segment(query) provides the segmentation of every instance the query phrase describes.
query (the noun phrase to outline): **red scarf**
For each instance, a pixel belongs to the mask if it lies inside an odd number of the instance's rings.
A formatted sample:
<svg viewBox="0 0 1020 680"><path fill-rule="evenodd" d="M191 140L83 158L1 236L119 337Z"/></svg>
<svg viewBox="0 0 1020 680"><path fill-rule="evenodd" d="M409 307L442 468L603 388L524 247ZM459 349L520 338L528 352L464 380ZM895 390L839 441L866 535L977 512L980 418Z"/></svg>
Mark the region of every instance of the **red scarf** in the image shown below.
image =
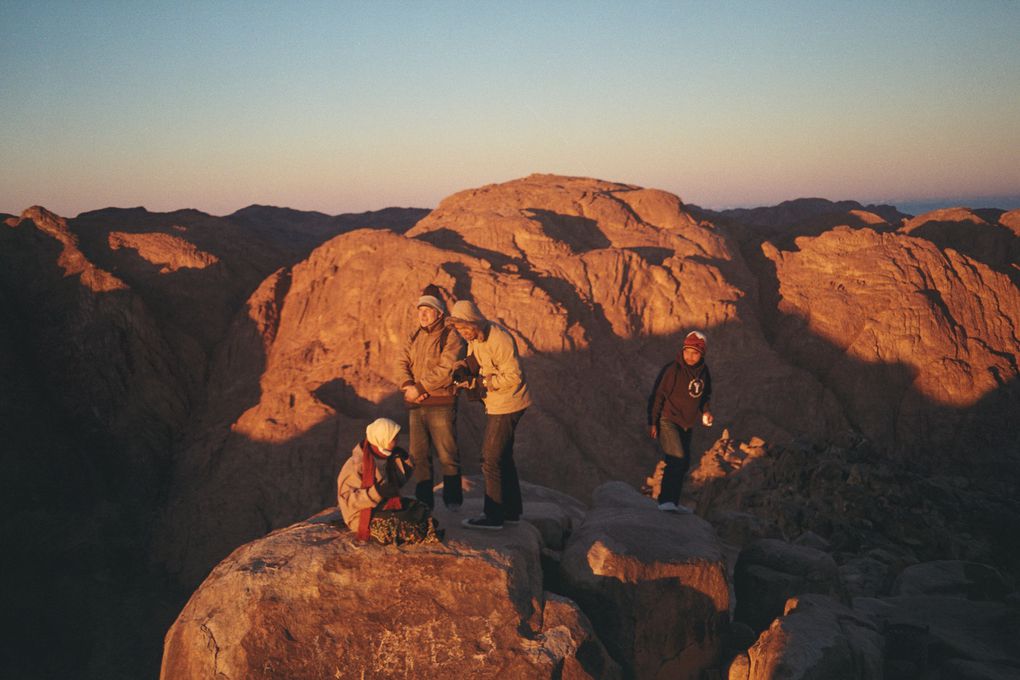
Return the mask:
<svg viewBox="0 0 1020 680"><path fill-rule="evenodd" d="M365 440L360 445L363 452L361 484L361 489L370 489L376 482L376 467L374 458L386 460L387 456L381 453L376 447ZM370 535L371 508L367 508L360 511L357 539L362 542L367 542ZM402 508L400 497L388 499L383 507L389 510L398 510Z"/></svg>

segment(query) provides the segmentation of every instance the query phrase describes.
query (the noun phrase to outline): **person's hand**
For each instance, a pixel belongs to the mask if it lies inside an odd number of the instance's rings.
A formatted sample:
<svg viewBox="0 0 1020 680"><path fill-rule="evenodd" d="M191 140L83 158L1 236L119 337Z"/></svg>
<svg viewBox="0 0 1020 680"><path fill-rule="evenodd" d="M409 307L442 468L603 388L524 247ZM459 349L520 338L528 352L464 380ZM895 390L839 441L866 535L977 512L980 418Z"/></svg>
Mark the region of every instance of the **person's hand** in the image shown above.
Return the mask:
<svg viewBox="0 0 1020 680"><path fill-rule="evenodd" d="M702 422L704 426L709 427L713 426L714 419L712 413L706 410L702 415Z"/></svg>
<svg viewBox="0 0 1020 680"><path fill-rule="evenodd" d="M413 467L408 454L403 449L395 448L386 462L386 478L394 483L398 489L406 483L409 477L409 472Z"/></svg>
<svg viewBox="0 0 1020 680"><path fill-rule="evenodd" d="M452 378L455 385L462 386L466 386L470 381L473 376L470 370L465 366L459 366L452 372Z"/></svg>
<svg viewBox="0 0 1020 680"><path fill-rule="evenodd" d="M421 403L425 401L431 395L427 392L422 391L419 395L414 401L416 403Z"/></svg>
<svg viewBox="0 0 1020 680"><path fill-rule="evenodd" d="M414 383L404 389L405 400L413 403L419 401L422 393Z"/></svg>
<svg viewBox="0 0 1020 680"><path fill-rule="evenodd" d="M649 426L649 436L653 439L657 439L658 433L658 429L656 425L653 425Z"/></svg>
<svg viewBox="0 0 1020 680"><path fill-rule="evenodd" d="M399 487L388 477L376 483L375 488L378 494L384 499L393 498L399 496Z"/></svg>

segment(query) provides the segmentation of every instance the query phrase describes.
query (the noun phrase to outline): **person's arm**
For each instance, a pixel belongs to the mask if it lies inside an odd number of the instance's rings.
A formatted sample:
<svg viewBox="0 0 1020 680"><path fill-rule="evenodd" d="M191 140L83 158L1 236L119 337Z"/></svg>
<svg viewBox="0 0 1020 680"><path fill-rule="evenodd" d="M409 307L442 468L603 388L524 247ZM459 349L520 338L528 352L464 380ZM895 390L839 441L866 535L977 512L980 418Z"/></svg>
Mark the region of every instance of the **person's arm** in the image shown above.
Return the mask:
<svg viewBox="0 0 1020 680"><path fill-rule="evenodd" d="M338 506L345 506L355 510L372 509L384 499L375 485L368 488L361 488L360 481L360 474L354 474L342 469L338 479Z"/></svg>
<svg viewBox="0 0 1020 680"><path fill-rule="evenodd" d="M523 374L514 338L506 331L498 332L494 329L489 332L494 341L491 348L494 372L483 376L485 389L498 391L507 388L514 388L523 382Z"/></svg>
<svg viewBox="0 0 1020 680"><path fill-rule="evenodd" d="M707 365L704 368L704 388L699 403L699 408L702 413L710 411L710 405L712 390L712 380L710 372Z"/></svg>
<svg viewBox="0 0 1020 680"><path fill-rule="evenodd" d="M398 379L401 381L399 387L405 394L407 398L407 390L416 384L413 372L413 364L411 352L415 337L413 334L405 344L398 362ZM409 400L414 401L412 396Z"/></svg>
<svg viewBox="0 0 1020 680"><path fill-rule="evenodd" d="M712 380L710 372L707 365L704 366L704 381L705 383L703 393L699 405L700 410L703 415L703 425L710 427L714 421L714 417L711 411L710 405L712 389Z"/></svg>
<svg viewBox="0 0 1020 680"><path fill-rule="evenodd" d="M458 362L465 358L466 344L456 331L450 329L447 333L445 344L440 355L434 364L425 368L421 375L420 384L426 392L430 392L451 387L453 383L453 371Z"/></svg>
<svg viewBox="0 0 1020 680"><path fill-rule="evenodd" d="M655 381L651 396L648 402L648 419L649 433L652 438L656 438L659 419L661 415L667 392L666 385L666 374L672 364L667 364L660 371Z"/></svg>

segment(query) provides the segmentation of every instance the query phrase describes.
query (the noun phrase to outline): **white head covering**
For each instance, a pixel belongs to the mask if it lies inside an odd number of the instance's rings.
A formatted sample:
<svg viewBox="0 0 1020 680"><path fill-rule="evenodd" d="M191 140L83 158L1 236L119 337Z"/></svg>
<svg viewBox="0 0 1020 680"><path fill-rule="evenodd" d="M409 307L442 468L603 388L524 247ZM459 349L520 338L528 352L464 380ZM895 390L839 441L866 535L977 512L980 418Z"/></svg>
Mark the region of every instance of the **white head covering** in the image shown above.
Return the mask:
<svg viewBox="0 0 1020 680"><path fill-rule="evenodd" d="M373 445L382 453L388 455L392 452L388 447L400 431L402 426L387 418L378 418L366 427L366 438L369 443Z"/></svg>

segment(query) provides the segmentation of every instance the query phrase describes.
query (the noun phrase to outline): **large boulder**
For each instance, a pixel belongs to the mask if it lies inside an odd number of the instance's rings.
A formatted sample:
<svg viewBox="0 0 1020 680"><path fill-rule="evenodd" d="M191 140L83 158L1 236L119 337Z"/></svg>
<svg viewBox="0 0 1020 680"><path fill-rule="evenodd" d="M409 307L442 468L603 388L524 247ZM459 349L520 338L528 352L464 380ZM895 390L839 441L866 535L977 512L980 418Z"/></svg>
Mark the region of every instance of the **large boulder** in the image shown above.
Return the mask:
<svg viewBox="0 0 1020 680"><path fill-rule="evenodd" d="M961 597L974 600L1002 600L1010 591L1001 574L993 567L977 563L955 560L940 560L909 566L900 573L893 585L892 594L900 596L936 595Z"/></svg>
<svg viewBox="0 0 1020 680"><path fill-rule="evenodd" d="M832 557L828 554L810 547L793 545L777 539L761 539L748 545L740 552L734 571L734 583L737 602L735 618L750 625L756 630L765 630L774 619L782 614L788 599L798 595L810 593L837 596L841 593L838 568Z"/></svg>
<svg viewBox="0 0 1020 680"><path fill-rule="evenodd" d="M942 596L904 596L891 598L854 598L854 611L868 616L881 626L886 639L886 667L905 677L979 678L1017 677L1020 672L1020 652L1017 645L1017 632L1020 628L1020 610L1006 604Z"/></svg>
<svg viewBox="0 0 1020 680"><path fill-rule="evenodd" d="M877 626L871 621L829 597L821 595L805 595L790 600L786 605L783 616L773 622L744 655L738 655L729 666L728 680L763 680L777 678L788 680L871 680L883 677L883 639Z"/></svg>
<svg viewBox="0 0 1020 680"><path fill-rule="evenodd" d="M165 680L211 678L441 677L618 678L619 669L592 632L591 624L572 601L543 592L539 554L541 545L538 531L526 522L493 535L449 526L445 543L408 546L359 545L334 509L240 547L218 565L194 594L166 635L161 677Z"/></svg>
<svg viewBox="0 0 1020 680"><path fill-rule="evenodd" d="M562 556L561 575L564 591L584 609L610 653L623 666L628 678L698 678L703 670L717 664L721 641L728 618L729 602L725 557L711 525L695 515L677 515L659 512L655 504L622 482L609 482L597 488L593 496L593 507L570 537Z"/></svg>

